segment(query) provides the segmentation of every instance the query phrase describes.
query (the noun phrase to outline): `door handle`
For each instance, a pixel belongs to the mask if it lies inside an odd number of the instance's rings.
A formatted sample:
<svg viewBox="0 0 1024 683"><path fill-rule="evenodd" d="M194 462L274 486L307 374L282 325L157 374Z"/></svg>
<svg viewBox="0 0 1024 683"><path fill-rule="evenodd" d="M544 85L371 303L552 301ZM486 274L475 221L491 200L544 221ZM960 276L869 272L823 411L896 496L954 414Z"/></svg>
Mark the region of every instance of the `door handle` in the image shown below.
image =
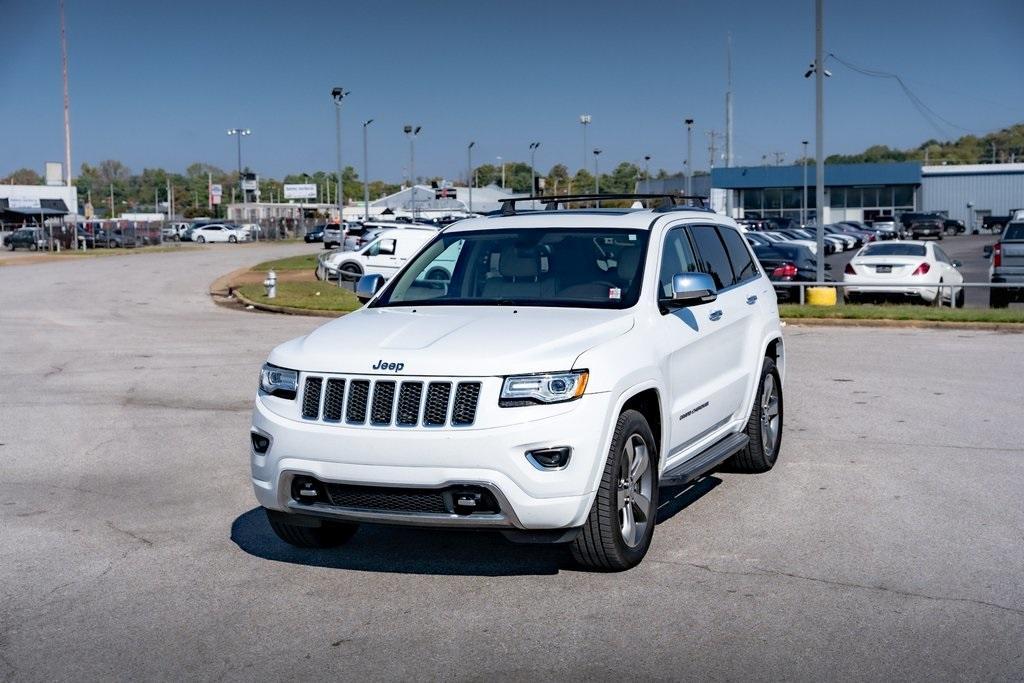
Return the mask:
<svg viewBox="0 0 1024 683"><path fill-rule="evenodd" d="M708 318L712 321L717 321L721 319L723 315L723 311L719 309L711 312Z"/></svg>
<svg viewBox="0 0 1024 683"><path fill-rule="evenodd" d="M758 299L757 295L752 295L748 297L747 296L746 302L748 305L752 305L756 303Z"/></svg>

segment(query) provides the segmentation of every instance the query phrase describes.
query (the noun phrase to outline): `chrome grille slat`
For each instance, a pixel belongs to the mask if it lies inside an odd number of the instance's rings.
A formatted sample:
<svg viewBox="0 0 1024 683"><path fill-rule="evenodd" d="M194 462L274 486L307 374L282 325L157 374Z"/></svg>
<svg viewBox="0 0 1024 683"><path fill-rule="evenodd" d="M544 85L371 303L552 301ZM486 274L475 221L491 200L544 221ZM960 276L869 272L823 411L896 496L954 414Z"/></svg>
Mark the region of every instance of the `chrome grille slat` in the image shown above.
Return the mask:
<svg viewBox="0 0 1024 683"><path fill-rule="evenodd" d="M452 386L452 382L432 382L428 385L425 405L423 411L423 425L428 426L442 426L446 424Z"/></svg>
<svg viewBox="0 0 1024 683"><path fill-rule="evenodd" d="M323 421L336 422L341 422L344 406L344 393L346 381L343 379L333 378L329 378L326 383L326 387L322 417Z"/></svg>
<svg viewBox="0 0 1024 683"><path fill-rule="evenodd" d="M302 408L302 417L306 419L318 419L320 414L320 404L322 391L323 377L307 377L304 386Z"/></svg>
<svg viewBox="0 0 1024 683"><path fill-rule="evenodd" d="M351 380L349 384L349 389L346 410L346 421L351 423L362 424L366 422L370 383L368 380Z"/></svg>
<svg viewBox="0 0 1024 683"><path fill-rule="evenodd" d="M423 382L402 382L399 392L397 405L396 424L400 426L416 426L419 421L420 409L423 391Z"/></svg>
<svg viewBox="0 0 1024 683"><path fill-rule="evenodd" d="M375 381L373 389L373 396L370 414L370 423L376 425L390 425L392 420L396 383L393 381Z"/></svg>

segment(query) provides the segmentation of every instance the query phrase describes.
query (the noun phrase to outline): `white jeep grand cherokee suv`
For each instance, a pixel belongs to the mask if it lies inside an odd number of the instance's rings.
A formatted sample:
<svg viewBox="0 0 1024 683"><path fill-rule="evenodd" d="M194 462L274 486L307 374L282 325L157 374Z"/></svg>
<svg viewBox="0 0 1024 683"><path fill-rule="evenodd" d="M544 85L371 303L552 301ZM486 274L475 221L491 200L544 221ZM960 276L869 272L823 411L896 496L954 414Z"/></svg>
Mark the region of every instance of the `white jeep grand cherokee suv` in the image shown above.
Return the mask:
<svg viewBox="0 0 1024 683"><path fill-rule="evenodd" d="M659 486L684 485L724 464L730 471L765 472L774 465L782 442L784 351L775 294L733 220L706 210L665 200L659 208L624 210L544 210L518 213L512 200L499 215L461 221L440 232L385 285L380 275L364 275L357 288L365 307L275 348L262 370L251 430L251 472L256 495L278 537L297 546L324 547L345 543L361 522L498 529L514 540L570 543L575 560L588 567L620 571L638 564L649 549L657 518ZM429 276L435 263L453 264L449 280Z"/></svg>

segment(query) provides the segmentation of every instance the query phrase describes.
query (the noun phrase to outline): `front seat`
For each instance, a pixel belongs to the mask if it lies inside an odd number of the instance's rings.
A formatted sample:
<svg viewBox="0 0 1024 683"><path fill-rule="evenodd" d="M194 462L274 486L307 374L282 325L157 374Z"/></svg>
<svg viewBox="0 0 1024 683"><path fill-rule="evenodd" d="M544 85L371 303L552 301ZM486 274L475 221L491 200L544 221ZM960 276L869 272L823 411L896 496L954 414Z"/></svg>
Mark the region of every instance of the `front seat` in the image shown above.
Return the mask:
<svg viewBox="0 0 1024 683"><path fill-rule="evenodd" d="M549 297L553 289L549 280L541 280L539 257L534 249L521 249L514 246L507 246L502 249L499 255L498 269L500 277L488 280L483 286L482 297L486 299L536 299Z"/></svg>

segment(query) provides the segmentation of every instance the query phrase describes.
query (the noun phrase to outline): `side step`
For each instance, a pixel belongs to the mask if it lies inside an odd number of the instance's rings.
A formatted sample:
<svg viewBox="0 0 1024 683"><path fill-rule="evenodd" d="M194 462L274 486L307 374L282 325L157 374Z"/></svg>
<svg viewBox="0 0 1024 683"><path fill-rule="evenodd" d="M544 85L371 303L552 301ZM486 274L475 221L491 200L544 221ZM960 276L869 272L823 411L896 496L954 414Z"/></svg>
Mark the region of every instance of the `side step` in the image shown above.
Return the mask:
<svg viewBox="0 0 1024 683"><path fill-rule="evenodd" d="M694 456L665 472L659 481L659 486L681 486L692 482L713 469L734 454L747 446L750 438L744 433L737 433L726 437L715 443L699 454Z"/></svg>

